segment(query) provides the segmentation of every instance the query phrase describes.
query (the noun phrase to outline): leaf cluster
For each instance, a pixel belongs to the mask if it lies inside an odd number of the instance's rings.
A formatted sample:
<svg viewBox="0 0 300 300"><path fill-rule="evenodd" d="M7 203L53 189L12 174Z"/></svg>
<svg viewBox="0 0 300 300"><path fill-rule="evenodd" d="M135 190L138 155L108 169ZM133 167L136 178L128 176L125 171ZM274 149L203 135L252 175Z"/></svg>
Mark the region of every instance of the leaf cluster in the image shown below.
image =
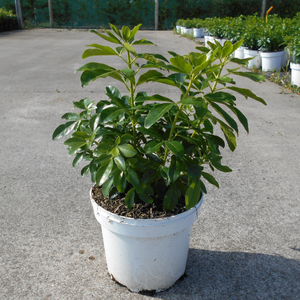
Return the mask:
<svg viewBox="0 0 300 300"><path fill-rule="evenodd" d="M165 211L172 211L181 197L185 199L186 209L193 207L199 201L201 192L206 193L206 182L219 187L218 181L211 175L214 170L230 173L231 168L223 165L220 149L228 145L232 152L236 147L236 137L239 132L238 121L248 133L248 124L246 116L237 108L236 93L265 104L263 99L257 96L250 90L237 86L231 75L246 77L257 82L264 80L263 75L225 68L230 61L242 62L231 58L232 53L241 46L242 41L233 44L228 41L222 46L217 42L206 47L196 47L195 51L185 55L169 52L172 57L168 60L160 54L146 53L138 53L135 49L135 45L154 45L145 39L134 39L141 24L130 30L126 25L120 30L111 24L111 30L104 30L105 34L92 30L92 32L105 41L105 45L99 44L88 45L82 56L84 58L95 56L102 58L100 62L89 62L77 70L81 75L81 85L85 86L96 80L109 77L123 84L124 88L122 92L112 85L106 88L106 98L96 103L86 98L74 103L74 107L80 112L68 112L61 117L67 121L56 128L53 134L53 140L72 134L64 143L68 147L69 155L74 155L73 166L77 167L81 162L87 162L80 173L84 175L91 174L91 181L102 187L103 195L111 198L120 193L124 193L126 204L130 210L136 201L150 203L162 200ZM179 101L157 94L149 95L144 91L136 91L149 82L154 82L175 87L178 91ZM117 69L105 63L104 56L113 56L123 62L124 68ZM221 128L222 136L215 134L215 127ZM108 42L116 47L106 46Z"/></svg>

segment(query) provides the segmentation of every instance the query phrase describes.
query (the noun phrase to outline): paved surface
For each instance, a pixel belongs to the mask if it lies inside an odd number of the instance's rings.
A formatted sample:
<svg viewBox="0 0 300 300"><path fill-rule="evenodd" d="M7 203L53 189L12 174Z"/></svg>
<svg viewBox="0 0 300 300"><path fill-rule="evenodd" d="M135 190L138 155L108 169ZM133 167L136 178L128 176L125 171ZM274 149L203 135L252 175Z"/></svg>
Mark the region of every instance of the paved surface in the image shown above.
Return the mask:
<svg viewBox="0 0 300 300"><path fill-rule="evenodd" d="M169 290L151 297L132 293L112 281L107 274L100 227L93 216L88 194L90 186L89 178L81 179L79 170L71 168L72 158L68 158L63 141L52 142L51 138L52 132L61 122L61 114L72 110L72 102L88 96L93 100L99 100L103 97L104 85L95 82L84 89L80 87L79 74L74 75L74 71L85 62L81 58L84 46L97 41L97 37L85 31L49 30L29 30L0 33L0 219L0 299L199 299L300 299L300 96L293 94L282 94L279 86L270 82L256 84L245 79L238 79L238 85L252 88L269 103L267 107L250 100L239 99L241 110L249 117L250 135L241 131L237 150L232 154L228 149L224 149L224 161L233 169L233 173L217 175L221 189L210 188L201 210L200 216L193 229L186 277ZM170 32L142 32L140 35L158 44L157 49L148 49L149 52L159 51L164 54L170 49L182 54L194 50L195 43ZM172 98L172 88L149 84L149 93L163 92Z"/></svg>

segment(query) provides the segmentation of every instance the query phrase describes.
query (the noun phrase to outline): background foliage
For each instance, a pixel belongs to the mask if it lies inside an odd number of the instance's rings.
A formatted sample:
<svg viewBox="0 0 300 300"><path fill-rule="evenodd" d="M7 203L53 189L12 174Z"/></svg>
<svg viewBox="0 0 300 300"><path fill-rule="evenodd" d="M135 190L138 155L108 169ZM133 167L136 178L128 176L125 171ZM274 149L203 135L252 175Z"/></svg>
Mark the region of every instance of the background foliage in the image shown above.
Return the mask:
<svg viewBox="0 0 300 300"><path fill-rule="evenodd" d="M144 29L154 29L154 0L52 0L53 5L54 23L56 27L92 28L90 27L108 26L108 23L113 23L117 25L134 25L138 23L142 23ZM170 29L174 27L176 20L183 18L188 18L225 17L236 17L240 15L251 15L255 13L261 14L262 0L160 0L159 19L159 29ZM22 0L22 9L25 26L49 26L48 0ZM273 5L272 14L277 14L281 17L293 17L300 9L299 0L267 0L267 8ZM14 0L0 0L0 7L4 6L6 9L15 10Z"/></svg>

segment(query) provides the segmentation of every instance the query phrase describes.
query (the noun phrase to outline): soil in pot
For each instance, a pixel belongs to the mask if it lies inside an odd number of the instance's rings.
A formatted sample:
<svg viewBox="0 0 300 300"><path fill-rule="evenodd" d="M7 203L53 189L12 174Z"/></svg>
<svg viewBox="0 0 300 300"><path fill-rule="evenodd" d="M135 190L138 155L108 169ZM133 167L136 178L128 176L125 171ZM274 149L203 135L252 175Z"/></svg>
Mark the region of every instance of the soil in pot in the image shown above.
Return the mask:
<svg viewBox="0 0 300 300"><path fill-rule="evenodd" d="M131 211L128 209L125 203L125 194L120 194L113 199L105 198L102 193L102 188L96 185L92 189L92 197L96 203L106 210L115 214L126 217L137 219L148 219L163 218L173 216L185 212L185 200L183 196L178 200L178 204L172 212L166 212L163 208L163 200L158 198L154 198L154 202L152 204L148 204L141 201L136 201Z"/></svg>

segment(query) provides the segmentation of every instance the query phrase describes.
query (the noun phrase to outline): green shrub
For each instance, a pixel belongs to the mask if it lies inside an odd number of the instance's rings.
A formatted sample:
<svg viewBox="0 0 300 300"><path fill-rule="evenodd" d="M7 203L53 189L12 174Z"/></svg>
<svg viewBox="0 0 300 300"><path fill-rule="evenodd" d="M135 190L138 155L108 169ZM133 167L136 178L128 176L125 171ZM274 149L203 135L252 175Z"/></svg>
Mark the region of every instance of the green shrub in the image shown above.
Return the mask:
<svg viewBox="0 0 300 300"><path fill-rule="evenodd" d="M4 8L0 8L0 31L12 30L18 28L17 18L16 15L14 15L12 10L7 10Z"/></svg>

